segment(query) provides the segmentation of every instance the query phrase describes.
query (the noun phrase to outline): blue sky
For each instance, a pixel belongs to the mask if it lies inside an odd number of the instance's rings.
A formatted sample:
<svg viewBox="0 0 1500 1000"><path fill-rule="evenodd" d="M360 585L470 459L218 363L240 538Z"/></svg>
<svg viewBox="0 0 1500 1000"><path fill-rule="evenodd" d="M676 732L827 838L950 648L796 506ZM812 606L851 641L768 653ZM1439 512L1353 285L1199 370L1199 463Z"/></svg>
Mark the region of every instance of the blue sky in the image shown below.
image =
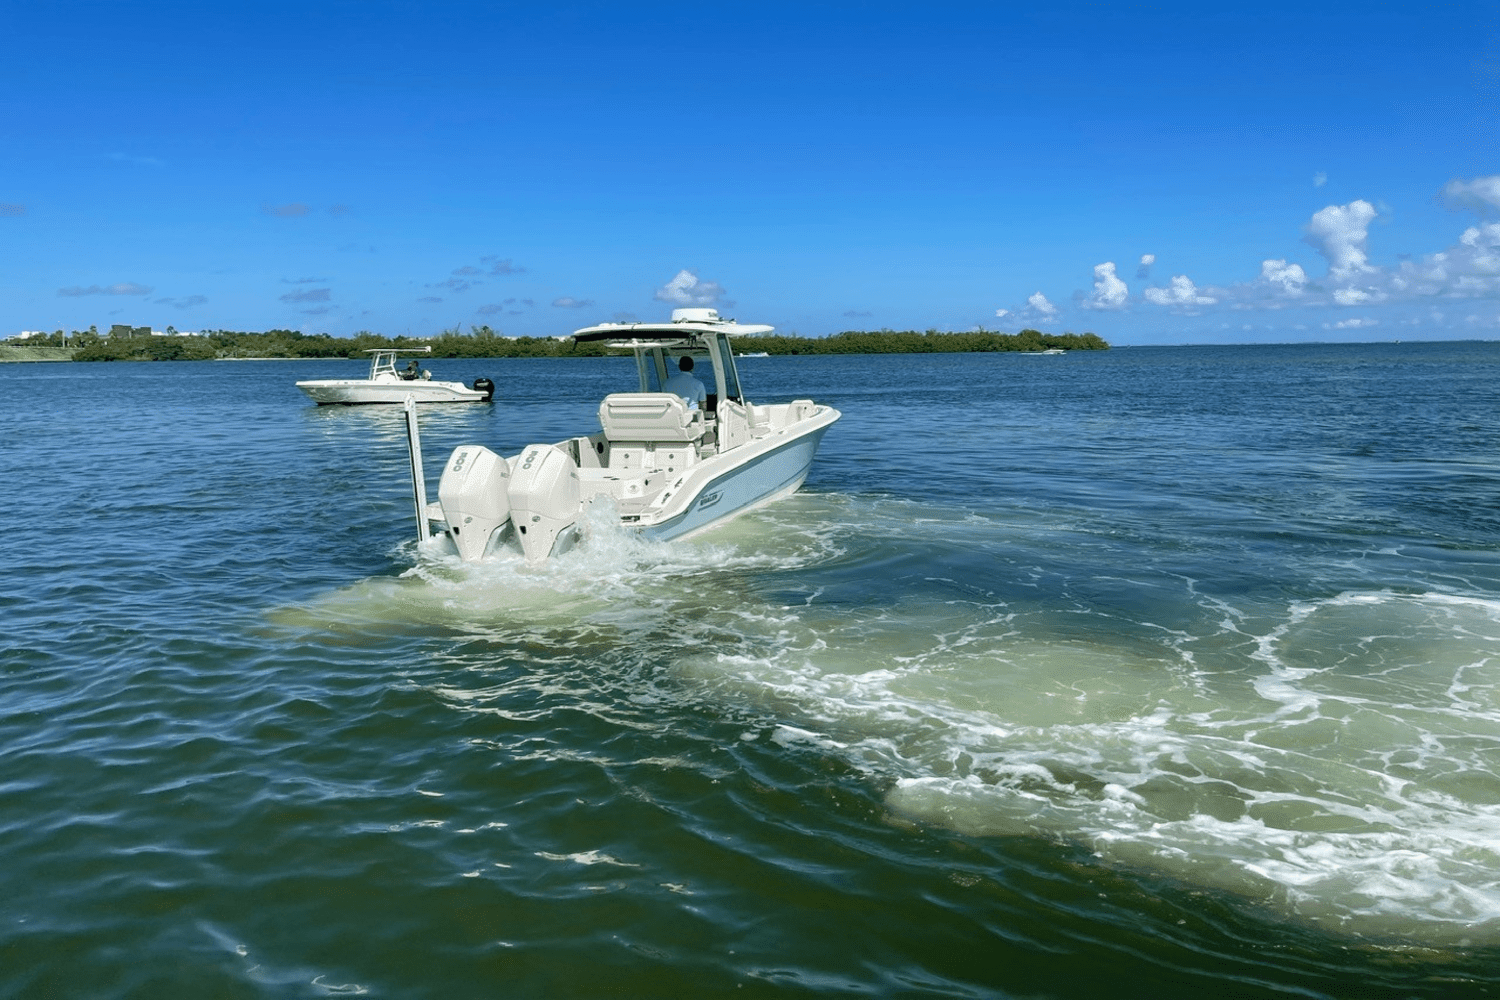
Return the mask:
<svg viewBox="0 0 1500 1000"><path fill-rule="evenodd" d="M1500 338L1500 7L1492 3L1049 3L656 3L260 2L56 2L6 5L6 61L0 73L0 334L121 323L167 328L425 335L484 324L508 335L559 335L605 319L663 319L675 305L697 305L811 337L853 328L1093 331L1115 344Z"/></svg>

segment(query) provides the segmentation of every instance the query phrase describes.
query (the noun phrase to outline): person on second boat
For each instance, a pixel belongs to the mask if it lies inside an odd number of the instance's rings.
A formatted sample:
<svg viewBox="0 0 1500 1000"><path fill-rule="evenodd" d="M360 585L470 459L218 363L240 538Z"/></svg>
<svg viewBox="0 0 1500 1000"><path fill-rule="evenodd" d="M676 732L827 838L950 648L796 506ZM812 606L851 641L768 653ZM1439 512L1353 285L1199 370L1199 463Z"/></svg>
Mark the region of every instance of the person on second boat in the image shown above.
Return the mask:
<svg viewBox="0 0 1500 1000"><path fill-rule="evenodd" d="M700 409L706 398L706 389L704 383L692 374L694 366L693 358L684 354L679 360L679 373L669 378L662 387L662 391L675 393L683 398L691 409Z"/></svg>

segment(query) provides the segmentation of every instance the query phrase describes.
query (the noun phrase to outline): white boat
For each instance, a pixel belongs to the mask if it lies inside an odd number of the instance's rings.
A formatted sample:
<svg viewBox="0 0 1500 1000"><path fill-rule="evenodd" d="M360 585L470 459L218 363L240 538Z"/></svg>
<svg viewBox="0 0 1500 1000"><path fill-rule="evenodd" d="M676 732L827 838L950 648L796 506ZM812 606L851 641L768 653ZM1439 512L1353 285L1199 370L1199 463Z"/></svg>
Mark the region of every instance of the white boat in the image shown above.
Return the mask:
<svg viewBox="0 0 1500 1000"><path fill-rule="evenodd" d="M414 349L378 348L366 351L371 357L369 375L363 379L326 379L298 381L295 385L320 405L402 403L411 400L426 402L476 402L493 400L494 382L484 377L476 378L472 387L459 382L432 380L430 371L419 371L415 358L411 359L404 370L398 371L396 367L398 354L430 354L431 346Z"/></svg>
<svg viewBox="0 0 1500 1000"><path fill-rule="evenodd" d="M508 459L476 443L457 447L445 463L435 504L426 499L416 405L406 405L419 537L446 536L464 562L509 554L536 563L567 550L580 538L583 513L593 504L607 504L623 527L660 540L686 537L795 492L803 483L824 433L841 416L837 410L804 398L777 404L752 404L742 393L731 345L733 336L769 333L772 327L744 325L720 318L714 309L677 309L670 323L604 324L575 331L575 341L633 350L638 370L637 390L607 394L598 407L600 429L555 443L530 445ZM694 372L707 378L702 406L662 388L682 358L694 359Z"/></svg>

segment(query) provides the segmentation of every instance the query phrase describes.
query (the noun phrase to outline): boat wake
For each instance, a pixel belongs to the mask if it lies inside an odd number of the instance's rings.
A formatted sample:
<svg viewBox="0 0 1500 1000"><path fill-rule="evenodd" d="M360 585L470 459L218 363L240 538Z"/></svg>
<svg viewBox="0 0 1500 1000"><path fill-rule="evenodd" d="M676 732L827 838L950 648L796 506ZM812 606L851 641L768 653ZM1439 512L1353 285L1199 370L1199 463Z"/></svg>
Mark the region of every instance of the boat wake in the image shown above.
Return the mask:
<svg viewBox="0 0 1500 1000"><path fill-rule="evenodd" d="M1210 597L1181 579L1174 599L1086 603L1039 568L1077 527L1050 522L997 521L899 502L804 493L684 543L645 542L601 518L574 551L537 566L518 559L466 564L438 548L410 552L414 565L399 579L366 580L299 610L304 623L392 620L490 640L462 663L482 671L542 647L535 670L568 670L625 698L645 678L656 700L673 697L740 716L774 752L835 755L883 790L892 822L939 825L971 836L1024 836L1083 846L1104 862L1234 894L1255 906L1365 941L1447 947L1500 945L1500 610L1500 601L1455 594L1361 590L1305 601ZM1168 580L1135 581L1120 594L1164 591ZM471 688L450 699L462 711L475 706Z"/></svg>
<svg viewBox="0 0 1500 1000"><path fill-rule="evenodd" d="M783 743L839 754L887 786L892 819L939 825L973 836L1035 836L1085 846L1103 861L1221 890L1316 926L1372 941L1451 946L1500 945L1500 778L1495 777L1500 715L1500 602L1435 594L1352 593L1286 608L1283 623L1254 639L1248 660L1148 654L1107 641L1062 640L1033 633L1026 612L986 607L896 608L857 627L858 641L829 639L851 630L802 614L781 624L801 635L771 657L705 657L692 665L702 680L772 704L797 721L776 732ZM922 615L935 627L931 647L919 650L888 624Z"/></svg>

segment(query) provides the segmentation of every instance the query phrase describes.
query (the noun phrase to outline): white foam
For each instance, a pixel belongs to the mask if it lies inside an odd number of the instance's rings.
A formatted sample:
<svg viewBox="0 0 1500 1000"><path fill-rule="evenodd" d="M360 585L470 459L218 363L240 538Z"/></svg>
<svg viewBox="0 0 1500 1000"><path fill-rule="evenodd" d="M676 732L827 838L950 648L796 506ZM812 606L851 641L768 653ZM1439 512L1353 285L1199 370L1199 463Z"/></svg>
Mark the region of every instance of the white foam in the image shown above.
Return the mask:
<svg viewBox="0 0 1500 1000"><path fill-rule="evenodd" d="M584 635L595 663L646 646L653 665L667 663L676 689L634 683L609 712L682 696L775 723L747 726L746 743L765 733L780 752L834 755L886 787L892 816L950 827L969 835L1025 835L1084 845L1109 864L1142 868L1242 896L1251 904L1357 936L1431 944L1500 943L1500 782L1494 760L1500 727L1500 601L1464 594L1352 592L1280 608L1238 606L1183 585L1203 614L1189 625L1116 620L1081 609L1063 621L1054 607L1017 605L940 580L880 607L761 600L739 578L836 559L861 540L846 533L847 499L811 496L785 520L765 511L691 541L657 545L622 532L592 531L578 549L536 568L514 560L470 566L425 551L403 579L366 581L303 610L318 621L394 620L442 625L519 644L554 629L567 653ZM984 523L922 522L917 505L878 500L855 511L864 535L920 525L918 542L965 547ZM455 687L442 693L468 710L482 711L489 694Z"/></svg>
<svg viewBox="0 0 1500 1000"><path fill-rule="evenodd" d="M1500 943L1500 780L1492 777L1500 709L1472 695L1500 682L1500 602L1463 596L1356 593L1294 606L1250 646L1250 664L1217 664L1095 644L1022 638L1014 614L976 615L954 607L927 650L912 655L875 620L830 630L805 611L782 622L778 648L764 656L727 655L686 661L682 669L730 700L752 699L799 720L778 729L777 744L840 754L856 766L894 779L887 802L895 814L976 835L1030 835L1086 844L1109 863L1144 867L1234 893L1292 916L1355 935L1439 944ZM1225 624L1241 630L1245 616L1226 615ZM910 623L906 609L891 609L891 618Z"/></svg>

